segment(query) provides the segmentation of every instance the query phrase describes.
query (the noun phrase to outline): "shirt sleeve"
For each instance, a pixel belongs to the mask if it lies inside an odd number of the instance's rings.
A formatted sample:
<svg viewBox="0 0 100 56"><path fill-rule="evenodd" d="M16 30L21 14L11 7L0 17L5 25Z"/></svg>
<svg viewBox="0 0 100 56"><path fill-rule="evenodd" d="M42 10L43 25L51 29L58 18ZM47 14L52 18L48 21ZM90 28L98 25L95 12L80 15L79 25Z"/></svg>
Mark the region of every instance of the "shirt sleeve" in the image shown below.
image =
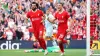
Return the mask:
<svg viewBox="0 0 100 56"><path fill-rule="evenodd" d="M55 19L57 19L57 11L54 15Z"/></svg>
<svg viewBox="0 0 100 56"><path fill-rule="evenodd" d="M44 16L44 14L42 10L40 10L41 16Z"/></svg>
<svg viewBox="0 0 100 56"><path fill-rule="evenodd" d="M68 19L70 16L68 12L66 12L66 18Z"/></svg>
<svg viewBox="0 0 100 56"><path fill-rule="evenodd" d="M26 17L30 18L28 17L31 17L29 15L29 11L26 15Z"/></svg>

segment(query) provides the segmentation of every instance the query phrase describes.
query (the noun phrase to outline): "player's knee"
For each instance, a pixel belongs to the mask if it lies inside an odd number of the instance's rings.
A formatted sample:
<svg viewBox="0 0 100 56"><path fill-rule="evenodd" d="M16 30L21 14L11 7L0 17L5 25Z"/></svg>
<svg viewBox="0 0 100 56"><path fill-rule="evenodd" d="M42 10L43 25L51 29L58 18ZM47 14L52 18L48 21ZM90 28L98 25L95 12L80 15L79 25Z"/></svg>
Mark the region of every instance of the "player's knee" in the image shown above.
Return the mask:
<svg viewBox="0 0 100 56"><path fill-rule="evenodd" d="M59 43L63 42L62 41L58 39L57 42Z"/></svg>
<svg viewBox="0 0 100 56"><path fill-rule="evenodd" d="M39 36L39 38L44 38L41 36Z"/></svg>

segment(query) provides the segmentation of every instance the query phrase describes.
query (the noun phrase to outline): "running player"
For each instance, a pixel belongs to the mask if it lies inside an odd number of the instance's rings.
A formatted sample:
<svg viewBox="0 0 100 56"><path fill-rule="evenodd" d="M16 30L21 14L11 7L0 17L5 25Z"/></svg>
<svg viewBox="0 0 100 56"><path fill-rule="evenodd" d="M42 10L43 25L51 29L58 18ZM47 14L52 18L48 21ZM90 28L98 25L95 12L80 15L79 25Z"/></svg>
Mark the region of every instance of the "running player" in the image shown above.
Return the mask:
<svg viewBox="0 0 100 56"><path fill-rule="evenodd" d="M57 32L58 30L57 35L57 40L59 47L61 51L61 55L59 56L64 56L64 49L63 44L66 43L68 44L70 42L65 40L64 39L67 33L66 31L68 31L68 20L70 20L70 16L67 11L65 11L63 7L63 3L58 3L57 6L57 12L55 14L55 20L51 20L53 21L58 20L58 28Z"/></svg>
<svg viewBox="0 0 100 56"><path fill-rule="evenodd" d="M44 13L40 10L38 8L38 4L36 2L32 2L30 6L31 6L31 10L27 13L27 17L30 18L31 22L32 22L32 26L34 30L34 35L35 37L38 41L40 45L45 51L44 55L47 55L48 53L46 46L45 40L43 38L44 27L43 23L43 19Z"/></svg>
<svg viewBox="0 0 100 56"><path fill-rule="evenodd" d="M65 11L63 7L63 3L58 3L57 8L57 12L55 13L55 17L58 21L58 27L57 40L59 46L61 51L61 55L59 56L64 56L64 49L63 44L68 42L65 40L64 41L64 37L65 37L67 33L66 30L68 30L68 21L70 17L70 16L67 11Z"/></svg>

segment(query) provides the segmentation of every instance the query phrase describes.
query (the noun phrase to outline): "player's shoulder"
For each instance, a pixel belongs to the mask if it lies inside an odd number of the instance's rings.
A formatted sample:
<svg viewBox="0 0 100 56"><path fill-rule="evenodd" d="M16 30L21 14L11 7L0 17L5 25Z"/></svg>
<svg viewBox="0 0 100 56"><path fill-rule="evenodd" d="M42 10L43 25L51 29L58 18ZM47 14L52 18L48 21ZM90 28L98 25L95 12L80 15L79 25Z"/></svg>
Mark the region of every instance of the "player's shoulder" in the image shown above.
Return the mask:
<svg viewBox="0 0 100 56"><path fill-rule="evenodd" d="M28 14L32 13L32 10L31 10L26 13Z"/></svg>
<svg viewBox="0 0 100 56"><path fill-rule="evenodd" d="M26 15L29 19L32 12L31 10L27 12Z"/></svg>
<svg viewBox="0 0 100 56"><path fill-rule="evenodd" d="M58 14L58 11L55 11L55 14Z"/></svg>
<svg viewBox="0 0 100 56"><path fill-rule="evenodd" d="M54 15L57 16L58 13L59 15L58 11L55 11Z"/></svg>
<svg viewBox="0 0 100 56"><path fill-rule="evenodd" d="M64 10L64 14L69 16L70 14L68 11Z"/></svg>
<svg viewBox="0 0 100 56"><path fill-rule="evenodd" d="M41 11L43 10L37 9L37 11Z"/></svg>
<svg viewBox="0 0 100 56"><path fill-rule="evenodd" d="M38 13L44 14L44 12L42 10L38 9L37 8Z"/></svg>
<svg viewBox="0 0 100 56"><path fill-rule="evenodd" d="M36 10L39 12L44 12L42 10L38 9Z"/></svg>
<svg viewBox="0 0 100 56"><path fill-rule="evenodd" d="M64 14L65 13L69 14L68 11L64 10Z"/></svg>

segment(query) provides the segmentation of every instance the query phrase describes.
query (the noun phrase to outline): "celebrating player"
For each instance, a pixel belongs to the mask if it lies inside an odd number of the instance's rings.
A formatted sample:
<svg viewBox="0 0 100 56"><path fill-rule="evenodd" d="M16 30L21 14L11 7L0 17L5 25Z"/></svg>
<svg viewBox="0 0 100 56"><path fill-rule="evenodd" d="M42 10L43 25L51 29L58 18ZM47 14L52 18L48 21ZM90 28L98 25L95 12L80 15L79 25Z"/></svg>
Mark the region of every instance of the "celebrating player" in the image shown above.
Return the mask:
<svg viewBox="0 0 100 56"><path fill-rule="evenodd" d="M57 8L57 12L55 14L55 20L51 20L53 21L58 20L58 28L57 32L58 30L57 35L57 40L59 47L61 51L61 55L59 56L63 56L64 54L64 49L63 44L65 43L69 44L69 41L64 40L65 35L66 37L67 32L65 31L68 31L68 20L70 20L70 17L67 11L65 11L63 7L63 3L58 3Z"/></svg>
<svg viewBox="0 0 100 56"><path fill-rule="evenodd" d="M55 17L58 21L58 27L57 40L59 46L61 51L61 56L65 55L64 54L64 49L63 44L68 42L65 40L64 41L64 37L66 36L66 30L68 30L68 21L70 17L67 11L65 11L63 7L63 3L58 3L57 8L58 9L56 13L55 12Z"/></svg>
<svg viewBox="0 0 100 56"><path fill-rule="evenodd" d="M48 54L48 52L46 46L45 40L43 38L44 27L43 22L43 17L44 15L42 11L38 9L38 4L36 2L32 2L31 5L31 10L27 13L27 17L30 18L31 22L32 22L32 26L34 30L34 35L35 37L38 41L40 45L45 51L44 55Z"/></svg>

